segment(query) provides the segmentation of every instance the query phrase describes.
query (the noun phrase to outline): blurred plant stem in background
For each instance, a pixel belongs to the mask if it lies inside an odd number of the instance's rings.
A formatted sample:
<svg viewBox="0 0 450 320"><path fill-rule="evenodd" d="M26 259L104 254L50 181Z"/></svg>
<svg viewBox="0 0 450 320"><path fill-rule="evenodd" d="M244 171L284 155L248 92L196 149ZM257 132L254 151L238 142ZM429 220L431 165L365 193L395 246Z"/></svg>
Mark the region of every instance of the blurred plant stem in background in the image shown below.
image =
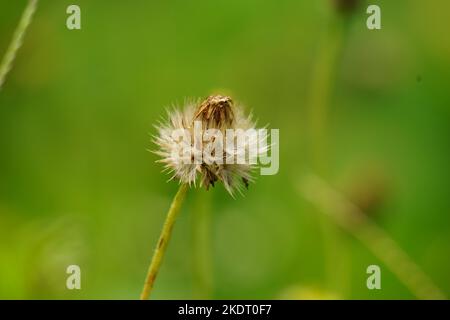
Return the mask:
<svg viewBox="0 0 450 320"><path fill-rule="evenodd" d="M350 16L339 14L335 12L331 17L317 51L316 59L313 66L308 104L309 116L309 149L311 157L311 166L315 172L319 172L322 175L327 176L327 122L329 102L330 96L332 92L335 73L347 31ZM345 292L349 282L349 276L348 267L344 265L349 260L345 258L346 253L342 247L338 230L329 222L327 217L319 217L325 246L325 271L329 285L335 290L340 290L340 295L345 296Z"/></svg>
<svg viewBox="0 0 450 320"><path fill-rule="evenodd" d="M0 65L0 92L6 79L7 74L12 68L17 53L23 42L24 37L28 27L30 24L37 7L38 0L29 0L27 5L23 13L18 26L15 31L11 42L6 52Z"/></svg>
<svg viewBox="0 0 450 320"><path fill-rule="evenodd" d="M192 211L192 225L193 247L193 276L194 286L193 290L195 299L207 299L211 298L212 288L212 276L211 235L211 199L212 193L205 190L201 189L196 192L194 207Z"/></svg>
<svg viewBox="0 0 450 320"><path fill-rule="evenodd" d="M318 170L322 172L326 171L326 148L327 143L326 132L328 108L328 102L332 88L332 82L336 67L338 57L341 50L344 27L342 20L336 18L328 27L320 45L317 54L313 67L310 88L310 94L308 102L309 112L309 120L310 146L313 166Z"/></svg>
<svg viewBox="0 0 450 320"><path fill-rule="evenodd" d="M142 292L140 298L141 300L145 300L149 298L152 289L154 284L155 279L159 270L169 241L172 233L173 226L180 210L182 204L186 195L188 188L188 184L181 184L174 198L170 207L154 253L151 263L149 267L148 271Z"/></svg>
<svg viewBox="0 0 450 320"><path fill-rule="evenodd" d="M397 278L419 299L446 299L445 295L419 267L410 258L385 231L372 222L365 213L339 193L332 188L324 181L313 175L311 175L301 180L300 191L303 196L334 221L338 225L353 235L359 240L394 273Z"/></svg>

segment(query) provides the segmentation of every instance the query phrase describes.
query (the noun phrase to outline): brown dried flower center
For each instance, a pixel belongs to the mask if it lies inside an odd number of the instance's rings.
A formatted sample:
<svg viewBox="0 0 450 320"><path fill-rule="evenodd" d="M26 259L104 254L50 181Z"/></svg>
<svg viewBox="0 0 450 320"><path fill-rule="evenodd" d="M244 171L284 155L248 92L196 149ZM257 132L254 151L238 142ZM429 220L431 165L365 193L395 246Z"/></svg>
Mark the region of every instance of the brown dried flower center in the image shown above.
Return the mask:
<svg viewBox="0 0 450 320"><path fill-rule="evenodd" d="M226 96L216 95L212 95L205 99L199 106L194 116L194 120L200 120L206 123L207 128L216 128L231 127L234 121L234 115L232 107L233 103L231 98Z"/></svg>

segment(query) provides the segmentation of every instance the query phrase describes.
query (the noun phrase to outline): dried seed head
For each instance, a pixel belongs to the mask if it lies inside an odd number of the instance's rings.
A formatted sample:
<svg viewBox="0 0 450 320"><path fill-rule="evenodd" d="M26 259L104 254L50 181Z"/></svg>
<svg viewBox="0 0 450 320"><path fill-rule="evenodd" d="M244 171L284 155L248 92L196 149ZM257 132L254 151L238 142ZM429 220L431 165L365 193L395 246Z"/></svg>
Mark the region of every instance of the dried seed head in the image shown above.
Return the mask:
<svg viewBox="0 0 450 320"><path fill-rule="evenodd" d="M215 154L216 148L210 154L215 160L206 162L203 157L200 162L192 161L196 155L200 154L204 155L206 145L215 143L216 136L205 138L204 134L207 129L216 129L220 131L224 140L222 142L224 147L226 143L226 130L230 129L247 131L249 129L254 129L255 125L251 116L245 116L241 106L235 105L230 97L217 95L213 95L200 102L187 102L182 111L174 110L168 112L168 121L158 126L158 134L153 141L160 148L154 152L162 158L158 161L165 164L165 169L172 173L172 178L178 179L181 183L196 184L197 181L207 189L218 181L223 183L227 191L232 195L237 191L242 192L243 187L247 188L252 179L251 172L255 166L252 161L243 163L229 162L224 159L235 159L244 154L250 159L249 150L257 150L255 157L267 151L268 147L260 148L258 144L258 139L251 138L245 139L239 149L236 136L232 138L235 147L221 149L222 154ZM184 143L194 151L184 157L173 156L180 149L180 142L171 135L175 130L184 130L193 138ZM196 135L196 123L201 123L201 130L202 150L198 150L195 139ZM258 137L266 142L267 136Z"/></svg>
<svg viewBox="0 0 450 320"><path fill-rule="evenodd" d="M212 95L202 102L195 113L194 120L200 120L204 122L207 128L215 128L220 129L229 127L233 127L232 126L234 120L234 116L232 108L233 103L231 98L226 96L216 95Z"/></svg>
<svg viewBox="0 0 450 320"><path fill-rule="evenodd" d="M361 1L362 0L332 0L333 4L338 12L346 14L354 12L357 8Z"/></svg>

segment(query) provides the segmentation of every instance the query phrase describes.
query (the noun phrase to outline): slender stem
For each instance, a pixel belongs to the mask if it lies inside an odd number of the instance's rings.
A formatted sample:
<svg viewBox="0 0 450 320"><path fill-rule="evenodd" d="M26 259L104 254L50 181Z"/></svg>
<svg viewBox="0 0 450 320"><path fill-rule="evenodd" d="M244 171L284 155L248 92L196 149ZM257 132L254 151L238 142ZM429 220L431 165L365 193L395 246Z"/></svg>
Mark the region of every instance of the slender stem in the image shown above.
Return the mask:
<svg viewBox="0 0 450 320"><path fill-rule="evenodd" d="M204 190L199 190L196 194L195 208L192 212L193 216L192 220L193 238L193 269L194 291L194 297L197 299L209 299L211 294L212 288L211 243L211 223L210 206L212 193Z"/></svg>
<svg viewBox="0 0 450 320"><path fill-rule="evenodd" d="M172 233L173 226L177 217L186 194L189 186L185 184L181 184L174 198L170 207L159 238L157 246L153 255L151 263L149 267L142 292L140 298L142 300L148 299L152 290L154 283L156 277L161 265L166 249Z"/></svg>
<svg viewBox="0 0 450 320"><path fill-rule="evenodd" d="M365 245L375 256L379 258L416 297L420 299L446 299L445 295L422 270L400 247L386 232L371 220L356 206L322 180L315 176L309 176L304 179L301 187L301 191L303 195L323 212L333 219L337 224L350 233Z"/></svg>
<svg viewBox="0 0 450 320"><path fill-rule="evenodd" d="M311 81L310 93L308 102L309 116L309 144L312 167L315 172L318 172L322 175L326 175L327 169L327 156L326 152L327 148L327 127L329 108L329 101L333 88L334 77L342 47L345 39L345 19L339 15L333 15L329 23L321 40L315 61L313 67ZM322 232L324 243L325 273L328 283L332 286L338 286L342 294L345 288L346 279L345 262L339 255L344 254L339 234L333 225L328 221L327 217L319 216L319 225ZM336 276L336 268L340 271L338 276Z"/></svg>
<svg viewBox="0 0 450 320"><path fill-rule="evenodd" d="M309 134L310 134L312 162L316 170L325 171L325 163L326 157L325 152L327 145L326 132L328 113L328 104L333 85L333 81L339 55L343 44L344 29L344 21L339 17L335 17L327 27L326 31L321 41L313 67L311 80L310 93L308 103L310 123Z"/></svg>
<svg viewBox="0 0 450 320"><path fill-rule="evenodd" d="M37 7L38 0L29 0L27 5L23 13L20 21L14 33L13 38L10 44L0 65L0 91L6 79L7 74L11 69L17 53L23 42L23 39L27 30L27 29L31 22L35 11Z"/></svg>

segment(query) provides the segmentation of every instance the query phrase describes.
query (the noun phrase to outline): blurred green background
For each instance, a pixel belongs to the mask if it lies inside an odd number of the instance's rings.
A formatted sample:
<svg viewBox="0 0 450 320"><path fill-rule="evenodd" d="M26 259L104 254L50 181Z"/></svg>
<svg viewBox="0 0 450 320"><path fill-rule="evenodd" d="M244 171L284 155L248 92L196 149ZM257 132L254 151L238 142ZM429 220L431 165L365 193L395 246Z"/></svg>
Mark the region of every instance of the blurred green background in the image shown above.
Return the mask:
<svg viewBox="0 0 450 320"><path fill-rule="evenodd" d="M330 0L310 1L286 0L265 2L254 0L181 1L41 1L11 73L0 93L0 298L113 299L137 299L167 210L178 184L167 182L155 155L149 152L154 125L168 106L183 102L186 97L204 97L215 92L225 92L252 110L262 125L280 129L280 172L273 176L260 176L243 197L231 198L221 185L210 191L192 189L179 217L161 270L155 284L154 299L219 298L336 298L347 299L416 298L392 272L358 240L338 227L303 197L298 187L305 173L314 172L369 214L423 270L446 295L450 296L450 91L450 21L448 0L369 1L382 7L382 30L370 32L366 27L366 1L351 13L337 12ZM27 1L0 0L0 56L5 52ZM66 6L75 3L81 7L82 30L69 31L66 27ZM382 268L382 290L366 289L366 267L377 263ZM82 272L82 290L66 290L67 265L78 264ZM196 237L199 222L210 233L210 240Z"/></svg>

